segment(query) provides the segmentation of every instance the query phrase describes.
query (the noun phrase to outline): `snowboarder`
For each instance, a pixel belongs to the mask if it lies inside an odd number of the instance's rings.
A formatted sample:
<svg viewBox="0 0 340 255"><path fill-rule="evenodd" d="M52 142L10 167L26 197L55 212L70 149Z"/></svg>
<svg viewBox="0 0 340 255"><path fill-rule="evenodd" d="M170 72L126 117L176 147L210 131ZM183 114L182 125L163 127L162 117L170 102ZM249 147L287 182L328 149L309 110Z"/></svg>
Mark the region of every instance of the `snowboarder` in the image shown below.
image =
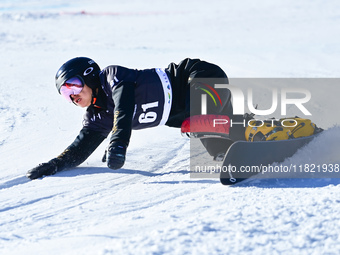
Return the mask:
<svg viewBox="0 0 340 255"><path fill-rule="evenodd" d="M64 150L59 156L39 165L27 172L26 176L31 179L39 178L45 175L52 175L59 171L77 166L84 162L111 132L110 140L105 156L108 168L119 169L124 165L126 152L130 139L132 129L141 129L165 125L179 128L184 120L191 115L200 115L200 106L190 110L190 96L196 93L199 100L203 90L192 89L196 86L189 83L196 78L220 78L224 83L228 83L228 78L224 71L217 65L197 59L185 59L178 64L172 63L165 69L157 68L141 70L136 70L114 65L109 66L101 70L97 63L90 58L78 57L70 60L63 64L57 72L55 79L57 90L65 99L80 107L87 108L84 116L83 127L73 143ZM232 109L229 90L225 89L219 92L222 104L212 110L214 114L231 115ZM219 146L217 140L206 139L202 142L212 156L220 151L225 152L230 144L223 142ZM244 130L239 132L244 138Z"/></svg>

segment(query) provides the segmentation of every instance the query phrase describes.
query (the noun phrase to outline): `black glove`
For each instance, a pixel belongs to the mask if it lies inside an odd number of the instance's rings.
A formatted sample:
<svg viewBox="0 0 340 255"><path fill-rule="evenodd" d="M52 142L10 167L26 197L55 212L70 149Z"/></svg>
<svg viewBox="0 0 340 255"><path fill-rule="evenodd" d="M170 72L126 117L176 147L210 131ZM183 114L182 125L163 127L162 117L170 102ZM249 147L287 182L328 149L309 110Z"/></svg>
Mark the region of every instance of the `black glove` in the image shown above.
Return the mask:
<svg viewBox="0 0 340 255"><path fill-rule="evenodd" d="M123 143L119 141L115 141L111 142L107 149L106 159L108 167L115 170L118 169L119 169L124 165L126 152L127 147L126 144Z"/></svg>
<svg viewBox="0 0 340 255"><path fill-rule="evenodd" d="M38 165L38 166L32 169L27 172L26 177L27 177L32 180L39 178L43 176L51 175L55 174L58 170L58 168L55 162L51 161L47 163L44 163Z"/></svg>

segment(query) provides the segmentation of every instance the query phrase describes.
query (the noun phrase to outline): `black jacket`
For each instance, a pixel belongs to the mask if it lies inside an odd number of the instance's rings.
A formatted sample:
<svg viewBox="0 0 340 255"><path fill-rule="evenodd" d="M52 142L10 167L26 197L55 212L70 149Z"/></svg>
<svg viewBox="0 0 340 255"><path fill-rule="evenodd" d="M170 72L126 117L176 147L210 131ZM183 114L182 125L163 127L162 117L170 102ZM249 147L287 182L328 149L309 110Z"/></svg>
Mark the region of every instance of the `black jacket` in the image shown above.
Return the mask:
<svg viewBox="0 0 340 255"><path fill-rule="evenodd" d="M94 92L94 99L92 104L88 107L84 116L83 127L73 143L61 154L56 158L51 160L58 166L58 171L68 168L72 168L84 162L110 133L112 131L110 141L114 141L118 140L128 145L130 138L132 129L141 129L153 127L160 125L167 125L180 127L181 120L167 122L180 112L185 109L184 103L185 95L180 95L186 91L185 89L178 89L179 86L186 86L186 82L179 84L170 84L170 81L174 82L176 76L178 67L185 68L185 66L170 64L167 69L156 69L136 70L114 65L106 67L100 74L101 84Z"/></svg>
<svg viewBox="0 0 340 255"><path fill-rule="evenodd" d="M143 129L166 124L170 112L172 100L172 92L169 78L164 69L157 69L135 70L119 66L108 66L100 73L101 87L96 90L94 102L87 110L83 124L85 128L99 132L106 136L112 131L111 141L118 140L128 144L131 133L131 129Z"/></svg>

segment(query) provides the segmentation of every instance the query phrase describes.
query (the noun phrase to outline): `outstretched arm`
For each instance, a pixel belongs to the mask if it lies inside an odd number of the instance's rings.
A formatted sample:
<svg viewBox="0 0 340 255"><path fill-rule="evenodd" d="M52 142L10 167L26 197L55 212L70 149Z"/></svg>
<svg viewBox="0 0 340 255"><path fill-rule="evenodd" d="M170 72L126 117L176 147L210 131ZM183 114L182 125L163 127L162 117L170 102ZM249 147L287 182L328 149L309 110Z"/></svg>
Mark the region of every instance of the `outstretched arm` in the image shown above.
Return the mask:
<svg viewBox="0 0 340 255"><path fill-rule="evenodd" d="M101 143L106 137L101 133L97 131L91 130L87 128L83 128L72 144L68 147L57 157L53 159L46 163L41 164L27 172L26 176L31 179L36 179L41 177L45 175L52 175L60 171L67 169L73 168L79 165L85 161Z"/></svg>

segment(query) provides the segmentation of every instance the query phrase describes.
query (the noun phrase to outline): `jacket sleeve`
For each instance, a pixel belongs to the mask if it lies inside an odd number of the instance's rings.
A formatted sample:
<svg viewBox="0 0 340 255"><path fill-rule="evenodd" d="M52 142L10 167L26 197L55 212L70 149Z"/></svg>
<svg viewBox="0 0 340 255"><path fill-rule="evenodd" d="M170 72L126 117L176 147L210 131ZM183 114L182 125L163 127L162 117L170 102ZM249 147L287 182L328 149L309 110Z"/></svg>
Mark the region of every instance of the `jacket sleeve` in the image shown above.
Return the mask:
<svg viewBox="0 0 340 255"><path fill-rule="evenodd" d="M83 128L72 144L65 149L59 156L49 161L58 167L58 172L69 168L73 168L79 165L85 161L101 143L106 137L98 131L91 130L86 128Z"/></svg>
<svg viewBox="0 0 340 255"><path fill-rule="evenodd" d="M134 115L135 99L135 92L137 77L137 70L127 68L120 66L112 65L103 69L103 70L100 76L101 77L101 81L105 88L109 88L106 92L107 96L113 96L109 99L112 100L113 110L112 108L113 116L113 125L112 132L110 138L110 142L119 141L127 145L128 145L131 136L133 113Z"/></svg>
<svg viewBox="0 0 340 255"><path fill-rule="evenodd" d="M120 141L128 145L130 140L132 127L132 122L134 110L135 100L135 84L132 82L124 82L117 84L113 91L112 95L114 104L114 120L112 132L110 139L110 142L116 141Z"/></svg>

